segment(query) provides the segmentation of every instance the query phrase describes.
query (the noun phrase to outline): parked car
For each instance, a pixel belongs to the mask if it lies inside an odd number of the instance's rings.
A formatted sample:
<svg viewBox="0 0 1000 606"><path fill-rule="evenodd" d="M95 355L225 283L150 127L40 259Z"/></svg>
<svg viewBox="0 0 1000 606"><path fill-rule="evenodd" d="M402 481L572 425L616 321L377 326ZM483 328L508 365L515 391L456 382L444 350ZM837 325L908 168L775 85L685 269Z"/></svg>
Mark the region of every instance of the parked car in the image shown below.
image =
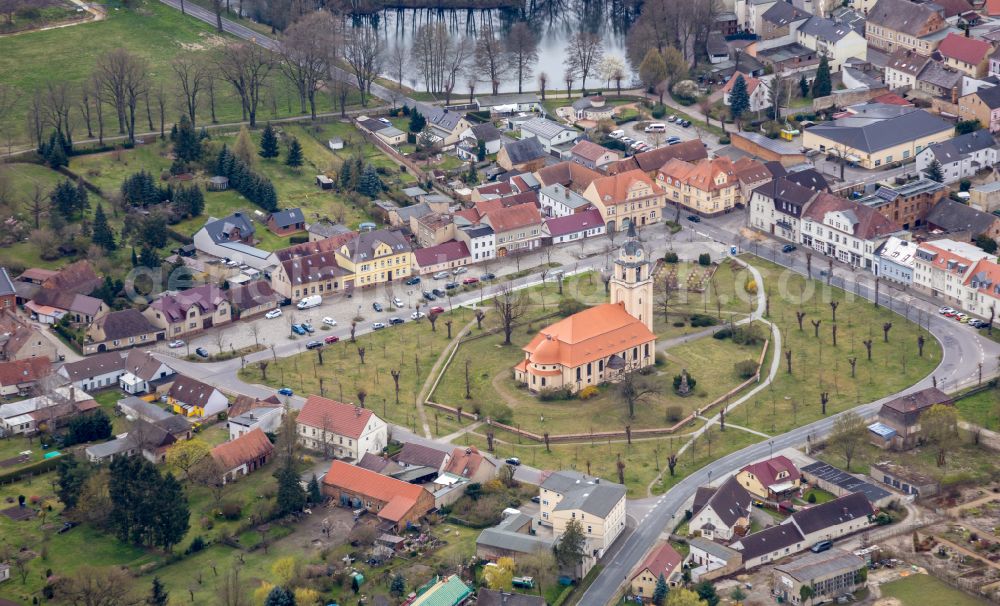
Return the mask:
<svg viewBox="0 0 1000 606"><path fill-rule="evenodd" d="M666 120L668 121L666 122L672 123L676 121L677 119L678 118L674 115L669 115Z"/></svg>
<svg viewBox="0 0 1000 606"><path fill-rule="evenodd" d="M304 298L297 303L297 308L301 310L319 306L322 302L322 297L319 295L312 295Z"/></svg>
<svg viewBox="0 0 1000 606"><path fill-rule="evenodd" d="M450 277L450 272L446 271L442 271L435 273L433 276L434 279L444 279Z"/></svg>
<svg viewBox="0 0 1000 606"><path fill-rule="evenodd" d="M372 307L375 312L382 312L383 310L383 306L378 302L373 302Z"/></svg>
<svg viewBox="0 0 1000 606"><path fill-rule="evenodd" d="M392 300L392 304L397 308L402 308L404 307L404 303L400 297L393 297Z"/></svg>
<svg viewBox="0 0 1000 606"><path fill-rule="evenodd" d="M307 343L306 348L311 350L312 349L321 348L325 344L321 341L317 340L312 340Z"/></svg>
<svg viewBox="0 0 1000 606"><path fill-rule="evenodd" d="M644 128L644 132L649 133L662 133L666 131L666 126L662 123L651 123Z"/></svg>
<svg viewBox="0 0 1000 606"><path fill-rule="evenodd" d="M427 315L420 311L413 311L410 316L412 320L417 320Z"/></svg>
<svg viewBox="0 0 1000 606"><path fill-rule="evenodd" d="M455 289L459 287L459 283L455 282L450 282L445 285L445 289L447 290L451 290Z"/></svg>
<svg viewBox="0 0 1000 606"><path fill-rule="evenodd" d="M539 496L537 495L536 495L531 498L531 502L534 503L538 504L541 500Z"/></svg>
<svg viewBox="0 0 1000 606"><path fill-rule="evenodd" d="M951 313L953 314L955 310L953 308L946 306L939 308L938 313L944 315Z"/></svg>
<svg viewBox="0 0 1000 606"><path fill-rule="evenodd" d="M811 552L818 553L831 549L833 545L833 541L825 540L817 543L810 548Z"/></svg>
<svg viewBox="0 0 1000 606"><path fill-rule="evenodd" d="M315 331L311 323L307 320L301 324L302 328L308 333L314 333Z"/></svg>
<svg viewBox="0 0 1000 606"><path fill-rule="evenodd" d="M59 534L67 532L78 525L78 522L67 521L63 523L63 524L57 532Z"/></svg>
<svg viewBox="0 0 1000 606"><path fill-rule="evenodd" d="M792 252L796 250L796 246L791 244L787 244L782 247L782 252L784 253L788 253Z"/></svg>
<svg viewBox="0 0 1000 606"><path fill-rule="evenodd" d="M976 318L973 318L968 321L969 325L974 327L975 328L980 328L982 327L984 323L980 320Z"/></svg>
<svg viewBox="0 0 1000 606"><path fill-rule="evenodd" d="M510 457L505 460L506 464L514 466L518 466L522 464L519 458L515 457Z"/></svg>
<svg viewBox="0 0 1000 606"><path fill-rule="evenodd" d="M324 342L328 344L331 344L339 342L339 337L335 335L332 335L325 337Z"/></svg>
<svg viewBox="0 0 1000 606"><path fill-rule="evenodd" d="M686 119L682 121L682 127L687 128L689 128L692 124L693 123L689 120L686 120Z"/></svg>
<svg viewBox="0 0 1000 606"><path fill-rule="evenodd" d="M378 118L378 122L379 121L388 126L392 126L392 122L386 118Z"/></svg>
<svg viewBox="0 0 1000 606"><path fill-rule="evenodd" d="M422 279L418 276L413 276L405 281L405 285L415 285L420 283Z"/></svg>
<svg viewBox="0 0 1000 606"><path fill-rule="evenodd" d="M443 307L437 306L435 306L430 309L431 314L432 313L439 314L444 312L445 311Z"/></svg>
<svg viewBox="0 0 1000 606"><path fill-rule="evenodd" d="M423 291L422 294L423 298L427 300L428 301L432 301L436 300L437 297L432 293L428 291Z"/></svg>
<svg viewBox="0 0 1000 606"><path fill-rule="evenodd" d="M376 322L372 324L372 329L374 330L378 330L386 328L386 324L381 322Z"/></svg>
<svg viewBox="0 0 1000 606"><path fill-rule="evenodd" d="M432 291L436 297L441 298L445 297L447 295L446 294L443 290L436 288Z"/></svg>
<svg viewBox="0 0 1000 606"><path fill-rule="evenodd" d="M693 223L699 223L702 221L701 220L700 216L696 215L687 215L687 220Z"/></svg>
<svg viewBox="0 0 1000 606"><path fill-rule="evenodd" d="M208 358L209 357L209 353L207 349L203 347L200 347L196 348L195 353L200 357L204 358Z"/></svg>
<svg viewBox="0 0 1000 606"><path fill-rule="evenodd" d="M470 278L466 278L461 282L465 285L470 285L478 283L480 281L479 278L473 277L468 277Z"/></svg>
<svg viewBox="0 0 1000 606"><path fill-rule="evenodd" d="M337 326L337 323L333 318L329 317L324 317L321 322L325 325L333 327L333 326Z"/></svg>
<svg viewBox="0 0 1000 606"><path fill-rule="evenodd" d="M680 137L675 135L670 135L666 140L667 143L671 145L681 142L681 138Z"/></svg>
<svg viewBox="0 0 1000 606"><path fill-rule="evenodd" d="M169 348L179 348L184 346L185 345L185 341L179 339L177 340L171 341L169 344Z"/></svg>
<svg viewBox="0 0 1000 606"><path fill-rule="evenodd" d="M625 131L620 129L616 130L613 130L608 134L609 138L616 139L620 139L625 136Z"/></svg>
<svg viewBox="0 0 1000 606"><path fill-rule="evenodd" d="M490 281L496 279L496 275L493 273L486 273L480 276L480 280L485 281Z"/></svg>
<svg viewBox="0 0 1000 606"><path fill-rule="evenodd" d="M393 317L389 319L389 325L394 325L403 324L404 322L405 321L401 318L397 317Z"/></svg>
<svg viewBox="0 0 1000 606"><path fill-rule="evenodd" d="M281 317L282 313L281 309L273 309L265 314L265 319L275 319Z"/></svg>
<svg viewBox="0 0 1000 606"><path fill-rule="evenodd" d="M293 396L293 392L292 388L284 387L278 390L278 395L288 396Z"/></svg>
<svg viewBox="0 0 1000 606"><path fill-rule="evenodd" d="M452 273L456 276L467 272L468 271L466 267L457 267L459 268L454 269Z"/></svg>
<svg viewBox="0 0 1000 606"><path fill-rule="evenodd" d="M292 332L298 335L303 335L307 334L305 328L299 324L296 323L291 325Z"/></svg>

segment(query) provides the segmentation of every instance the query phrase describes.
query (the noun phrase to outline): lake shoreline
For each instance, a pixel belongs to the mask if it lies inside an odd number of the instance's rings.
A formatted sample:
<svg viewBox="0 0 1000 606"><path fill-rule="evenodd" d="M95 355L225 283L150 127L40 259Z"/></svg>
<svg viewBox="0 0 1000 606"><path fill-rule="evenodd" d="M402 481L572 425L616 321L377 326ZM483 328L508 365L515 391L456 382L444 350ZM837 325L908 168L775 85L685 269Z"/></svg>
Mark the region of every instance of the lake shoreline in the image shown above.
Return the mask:
<svg viewBox="0 0 1000 606"><path fill-rule="evenodd" d="M373 15L385 11L391 11L412 9L431 10L495 10L499 9L512 10L520 10L524 8L522 0L361 0L355 3L344 0L334 0L334 9L355 16Z"/></svg>

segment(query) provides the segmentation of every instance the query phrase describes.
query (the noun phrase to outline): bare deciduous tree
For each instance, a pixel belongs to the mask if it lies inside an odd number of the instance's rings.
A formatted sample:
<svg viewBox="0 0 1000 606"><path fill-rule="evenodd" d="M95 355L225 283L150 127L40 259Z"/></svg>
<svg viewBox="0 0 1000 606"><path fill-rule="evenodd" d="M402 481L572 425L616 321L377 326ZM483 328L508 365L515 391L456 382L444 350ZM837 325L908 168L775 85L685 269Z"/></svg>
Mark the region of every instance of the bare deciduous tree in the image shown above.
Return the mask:
<svg viewBox="0 0 1000 606"><path fill-rule="evenodd" d="M377 29L370 27L351 27L344 33L344 59L355 77L361 94L362 105L366 105L371 92L371 84L381 71L383 63L382 42Z"/></svg>
<svg viewBox="0 0 1000 606"><path fill-rule="evenodd" d="M172 61L171 66L176 81L179 104L190 120L192 127L196 126L196 118L198 106L198 96L207 85L209 77L209 66L204 61L186 54L180 54Z"/></svg>
<svg viewBox="0 0 1000 606"><path fill-rule="evenodd" d="M305 113L307 101L312 118L316 119L316 103L315 96L320 84L328 75L333 64L338 43L335 34L337 27L331 12L321 10L308 13L285 30L281 39L280 52L282 59L279 65L282 72L295 87L299 95L301 113Z"/></svg>
<svg viewBox="0 0 1000 606"><path fill-rule="evenodd" d="M504 345L510 345L514 326L519 318L523 315L526 309L526 303L523 296L513 288L512 284L508 283L501 285L498 293L494 298L494 309L498 312L498 316L505 336Z"/></svg>
<svg viewBox="0 0 1000 606"><path fill-rule="evenodd" d="M829 448L843 457L846 463L846 470L850 471L851 463L858 450L865 445L867 432L864 419L853 411L848 411L836 419L828 440Z"/></svg>
<svg viewBox="0 0 1000 606"><path fill-rule="evenodd" d="M504 45L493 26L491 22L487 21L476 40L475 47L475 64L474 68L478 74L485 77L491 88L494 95L498 94L501 79L511 67Z"/></svg>
<svg viewBox="0 0 1000 606"><path fill-rule="evenodd" d="M537 37L526 22L519 22L512 26L507 36L506 47L512 69L516 75L518 86L518 93L522 92L523 82L530 78L533 67L538 60L538 48Z"/></svg>
<svg viewBox="0 0 1000 606"><path fill-rule="evenodd" d="M255 127L257 112L265 82L275 65L275 58L272 52L256 44L249 42L235 41L224 44L218 52L216 64L219 76L231 85L240 99L244 119L248 119L251 128Z"/></svg>
<svg viewBox="0 0 1000 606"><path fill-rule="evenodd" d="M122 48L116 48L99 57L95 69L95 77L103 92L103 96L115 110L119 126L119 133L126 133L130 142L135 143L135 114L139 99L145 95L149 82L148 74L149 70L147 61Z"/></svg>
<svg viewBox="0 0 1000 606"><path fill-rule="evenodd" d="M580 74L581 80L582 95L587 96L586 82L588 77L596 67L603 57L603 46L601 37L595 33L581 30L571 38L567 51L566 67Z"/></svg>

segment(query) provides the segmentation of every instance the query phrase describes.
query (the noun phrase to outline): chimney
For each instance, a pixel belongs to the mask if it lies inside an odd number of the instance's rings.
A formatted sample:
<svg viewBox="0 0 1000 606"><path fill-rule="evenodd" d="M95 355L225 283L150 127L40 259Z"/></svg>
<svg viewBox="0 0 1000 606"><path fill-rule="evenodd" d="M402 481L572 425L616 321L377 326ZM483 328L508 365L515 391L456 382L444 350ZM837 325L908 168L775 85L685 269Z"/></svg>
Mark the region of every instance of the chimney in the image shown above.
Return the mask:
<svg viewBox="0 0 1000 606"><path fill-rule="evenodd" d="M254 414L251 410L249 413L249 418L250 420L254 420Z"/></svg>
<svg viewBox="0 0 1000 606"><path fill-rule="evenodd" d="M957 86L953 86L951 90L951 101L954 105L958 103L958 88Z"/></svg>
<svg viewBox="0 0 1000 606"><path fill-rule="evenodd" d="M71 403L75 403L76 400L75 395L75 386L71 385L70 388L69 392L70 400Z"/></svg>
<svg viewBox="0 0 1000 606"><path fill-rule="evenodd" d="M360 407L355 406L355 412L356 416L361 416L361 411Z"/></svg>

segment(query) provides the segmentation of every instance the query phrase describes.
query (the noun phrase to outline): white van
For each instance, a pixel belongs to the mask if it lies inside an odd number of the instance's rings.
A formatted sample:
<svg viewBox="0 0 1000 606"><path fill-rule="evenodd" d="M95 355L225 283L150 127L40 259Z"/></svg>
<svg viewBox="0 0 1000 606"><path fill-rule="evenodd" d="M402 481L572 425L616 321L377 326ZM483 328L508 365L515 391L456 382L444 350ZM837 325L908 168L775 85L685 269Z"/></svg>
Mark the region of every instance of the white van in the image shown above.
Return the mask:
<svg viewBox="0 0 1000 606"><path fill-rule="evenodd" d="M610 132L608 136L611 138L616 139L620 139L625 136L625 132L626 131L618 129L620 130L614 130Z"/></svg>
<svg viewBox="0 0 1000 606"><path fill-rule="evenodd" d="M649 133L661 133L666 132L666 128L665 124L661 123L652 123L645 127L644 132Z"/></svg>
<svg viewBox="0 0 1000 606"><path fill-rule="evenodd" d="M301 310L307 309L319 306L322 302L322 297L319 295L312 295L304 298L300 300L297 304L297 308Z"/></svg>

